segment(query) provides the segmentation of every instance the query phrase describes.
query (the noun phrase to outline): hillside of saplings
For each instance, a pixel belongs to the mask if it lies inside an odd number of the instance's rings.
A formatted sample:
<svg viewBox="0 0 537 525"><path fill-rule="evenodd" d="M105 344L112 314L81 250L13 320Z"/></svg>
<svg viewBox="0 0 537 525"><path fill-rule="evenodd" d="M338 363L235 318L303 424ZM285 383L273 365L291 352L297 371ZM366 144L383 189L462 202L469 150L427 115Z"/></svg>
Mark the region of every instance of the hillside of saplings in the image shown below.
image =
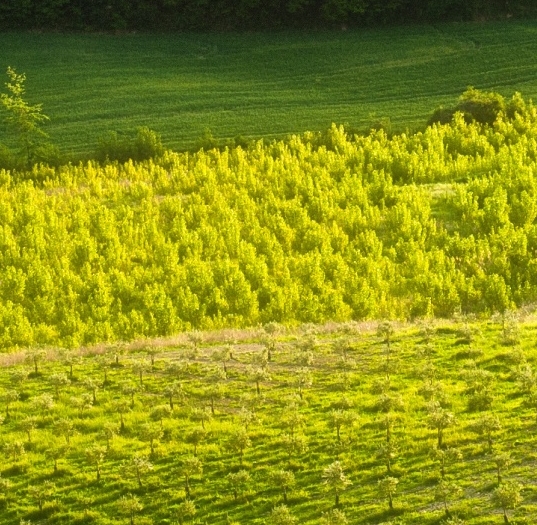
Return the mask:
<svg viewBox="0 0 537 525"><path fill-rule="evenodd" d="M128 345L111 345L67 351L35 348L4 357L0 381L2 409L0 487L0 524L7 524L262 524L368 524L449 525L533 524L537 510L537 491L535 486L537 381L536 317L528 312L508 312L483 321L464 315L451 322L427 319L418 323L335 323L290 329L272 322L256 330L193 332L171 339Z"/></svg>
<svg viewBox="0 0 537 525"><path fill-rule="evenodd" d="M536 297L537 203L537 109L518 94L507 101L496 95L471 90L462 95L457 106L437 110L425 131L389 136L381 129L358 137L335 125L325 133L307 133L281 141L253 143L249 146L185 153L166 152L145 162L72 164L57 168L37 165L28 171L0 171L0 347L6 350L39 344L71 348L98 343L171 335L182 331L248 327L275 321L290 326L302 323L376 319L450 318L457 312L489 315L533 303Z"/></svg>

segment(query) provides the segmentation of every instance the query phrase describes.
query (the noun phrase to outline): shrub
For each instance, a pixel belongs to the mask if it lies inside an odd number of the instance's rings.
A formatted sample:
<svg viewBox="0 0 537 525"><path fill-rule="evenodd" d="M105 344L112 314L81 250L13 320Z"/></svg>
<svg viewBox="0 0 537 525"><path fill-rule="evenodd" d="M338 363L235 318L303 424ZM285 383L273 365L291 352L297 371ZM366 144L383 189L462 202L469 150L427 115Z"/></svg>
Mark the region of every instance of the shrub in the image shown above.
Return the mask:
<svg viewBox="0 0 537 525"><path fill-rule="evenodd" d="M146 160L150 158L158 157L163 154L164 150L160 135L156 132L146 127L138 127L135 137L121 136L115 131L110 132L104 136L100 137L95 153L95 158L101 162L107 162L112 161L125 162L129 160L138 161Z"/></svg>

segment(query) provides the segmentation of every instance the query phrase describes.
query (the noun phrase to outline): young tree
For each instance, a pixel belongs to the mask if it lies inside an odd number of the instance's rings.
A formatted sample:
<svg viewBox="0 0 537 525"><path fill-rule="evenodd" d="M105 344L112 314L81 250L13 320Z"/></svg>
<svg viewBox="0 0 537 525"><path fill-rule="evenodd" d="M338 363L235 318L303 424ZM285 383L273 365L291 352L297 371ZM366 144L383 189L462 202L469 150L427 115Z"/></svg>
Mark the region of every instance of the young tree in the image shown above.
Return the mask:
<svg viewBox="0 0 537 525"><path fill-rule="evenodd" d="M507 469L512 463L512 459L508 451L503 453L496 453L493 458L496 467L497 475L497 483L499 487L502 482L502 475L503 471Z"/></svg>
<svg viewBox="0 0 537 525"><path fill-rule="evenodd" d="M8 92L0 94L0 103L7 112L6 122L12 128L16 136L20 146L21 155L25 160L26 167L30 167L35 159L35 153L40 139L48 137L47 135L41 128L41 124L49 119L42 111L42 104L31 105L24 99L26 75L17 73L13 68L8 67L7 70L9 81L5 84Z"/></svg>
<svg viewBox="0 0 537 525"><path fill-rule="evenodd" d="M35 429L37 425L37 418L34 416L28 416L20 422L20 427L27 435L29 445L32 441L32 433Z"/></svg>
<svg viewBox="0 0 537 525"><path fill-rule="evenodd" d="M171 408L167 405L158 405L153 408L150 413L150 418L155 421L159 421L161 429L163 429L163 420L170 417L172 412Z"/></svg>
<svg viewBox="0 0 537 525"><path fill-rule="evenodd" d="M437 445L438 449L443 448L443 437L445 429L455 424L456 420L454 414L440 407L438 403L432 402L429 407L429 412L427 422L428 427L437 431Z"/></svg>
<svg viewBox="0 0 537 525"><path fill-rule="evenodd" d="M184 521L190 519L194 517L197 511L194 503L190 499L186 499L186 500L180 503L177 508L176 512L180 525L183 525Z"/></svg>
<svg viewBox="0 0 537 525"><path fill-rule="evenodd" d="M287 454L288 466L291 462L291 459L299 454L304 454L308 449L307 441L305 435L295 434L284 434L282 438L282 444Z"/></svg>
<svg viewBox="0 0 537 525"><path fill-rule="evenodd" d="M274 508L271 513L270 520L270 525L295 525L297 522L297 518L292 515L288 507L284 504Z"/></svg>
<svg viewBox="0 0 537 525"><path fill-rule="evenodd" d="M117 502L118 507L121 512L128 515L130 520L130 525L134 525L134 521L135 515L143 509L142 505L137 497L131 494L121 497Z"/></svg>
<svg viewBox="0 0 537 525"><path fill-rule="evenodd" d="M356 419L356 414L353 412L345 410L336 409L330 412L330 418L329 423L331 428L336 430L336 435L338 443L341 443L341 428L345 426L351 426Z"/></svg>
<svg viewBox="0 0 537 525"><path fill-rule="evenodd" d="M35 486L30 486L28 489L28 493L36 502L38 506L40 513L42 510L45 503L54 493L56 489L55 484L47 480Z"/></svg>
<svg viewBox="0 0 537 525"><path fill-rule="evenodd" d="M106 453L106 449L99 445L93 445L90 447L86 448L85 453L87 462L95 467L96 471L96 479L98 482L101 478L101 465L104 460Z"/></svg>
<svg viewBox="0 0 537 525"><path fill-rule="evenodd" d="M70 381L66 374L62 373L54 373L48 378L51 385L54 387L56 399L59 399L60 392L60 388L61 388L70 384Z"/></svg>
<svg viewBox="0 0 537 525"><path fill-rule="evenodd" d="M6 410L5 416L8 420L10 417L10 406L18 400L20 396L19 392L15 390L10 389L6 389L2 392L1 396L2 402L5 404Z"/></svg>
<svg viewBox="0 0 537 525"><path fill-rule="evenodd" d="M70 443L70 439L75 432L74 425L70 419L66 418L60 418L54 422L54 428L56 433L63 436L67 445L71 444Z"/></svg>
<svg viewBox="0 0 537 525"><path fill-rule="evenodd" d="M5 442L3 446L5 455L14 461L20 460L26 453L23 442L19 440Z"/></svg>
<svg viewBox="0 0 537 525"><path fill-rule="evenodd" d="M134 396L139 390L138 386L135 385L131 383L127 383L122 386L122 393L125 395L130 396L131 403L130 404L130 409L134 408Z"/></svg>
<svg viewBox="0 0 537 525"><path fill-rule="evenodd" d="M203 427L199 428L195 428L186 434L186 442L192 444L194 447L194 456L197 456L197 447L206 439L207 435L207 431Z"/></svg>
<svg viewBox="0 0 537 525"><path fill-rule="evenodd" d="M9 505L10 495L10 491L12 486L11 482L7 479L3 478L0 475L0 493L3 497L5 504L6 509Z"/></svg>
<svg viewBox="0 0 537 525"><path fill-rule="evenodd" d="M328 488L328 489L333 491L335 496L335 506L337 507L339 503L340 494L352 483L345 474L342 466L339 461L335 461L323 470L323 482Z"/></svg>
<svg viewBox="0 0 537 525"><path fill-rule="evenodd" d="M53 461L53 472L56 474L58 471L58 461L66 456L70 446L65 443L60 442L54 439L46 443L45 453L46 457Z"/></svg>
<svg viewBox="0 0 537 525"><path fill-rule="evenodd" d="M205 424L211 420L212 416L209 410L204 407L200 408L192 408L190 415L190 419L193 421L200 422L205 431Z"/></svg>
<svg viewBox="0 0 537 525"><path fill-rule="evenodd" d="M442 479L435 489L435 499L443 504L446 517L450 517L450 512L448 506L449 502L460 497L462 493L462 489L454 483Z"/></svg>
<svg viewBox="0 0 537 525"><path fill-rule="evenodd" d="M259 396L261 392L260 389L260 383L263 381L270 381L270 375L266 368L258 367L250 367L248 371L248 375L250 376L251 380L255 382L256 386L256 392Z"/></svg>
<svg viewBox="0 0 537 525"><path fill-rule="evenodd" d="M144 360L138 360L133 363L132 368L135 374L137 374L139 378L139 385L140 389L143 389L143 375L150 370L150 367L148 363Z"/></svg>
<svg viewBox="0 0 537 525"><path fill-rule="evenodd" d="M144 441L149 442L150 446L150 456L154 458L155 452L155 448L157 444L163 436L163 432L161 428L153 423L144 423L140 428L140 438Z"/></svg>
<svg viewBox="0 0 537 525"><path fill-rule="evenodd" d="M128 463L124 464L122 470L128 476L135 476L139 487L142 488L142 477L144 476L154 468L152 463L150 462L148 458L139 454L135 454Z"/></svg>
<svg viewBox="0 0 537 525"><path fill-rule="evenodd" d="M117 399L112 403L112 408L115 412L119 414L120 418L120 430L122 433L125 429L124 416L131 408L128 401L124 399Z"/></svg>
<svg viewBox="0 0 537 525"><path fill-rule="evenodd" d="M80 357L71 350L63 349L60 352L60 357L62 364L63 364L69 367L69 378L72 382L73 378L73 369L75 365L80 363Z"/></svg>
<svg viewBox="0 0 537 525"><path fill-rule="evenodd" d="M39 370L38 366L40 362L44 361L47 355L45 349L35 348L27 349L25 358L26 362L33 364L34 368L34 374L35 376L39 375Z"/></svg>
<svg viewBox="0 0 537 525"><path fill-rule="evenodd" d="M473 431L478 434L485 437L488 444L488 449L491 454L493 450L493 434L501 429L501 425L499 420L497 416L493 414L485 414L478 419L472 426Z"/></svg>
<svg viewBox="0 0 537 525"><path fill-rule="evenodd" d="M298 369L296 376L298 392L300 399L303 399L303 393L304 389L312 387L313 382L313 378L311 373L309 369L305 368Z"/></svg>
<svg viewBox="0 0 537 525"><path fill-rule="evenodd" d="M83 385L89 393L91 393L92 397L93 405L97 405L96 391L98 390L99 386L96 380L90 377L86 377L83 381Z"/></svg>
<svg viewBox="0 0 537 525"><path fill-rule="evenodd" d="M243 461L244 451L251 446L251 441L246 430L241 428L232 433L227 443L227 446L231 451L239 453L240 464L242 467Z"/></svg>
<svg viewBox="0 0 537 525"><path fill-rule="evenodd" d="M295 485L295 478L293 472L281 469L277 469L279 470L274 470L269 473L269 479L270 483L278 487L282 491L283 495L284 503L288 503L287 495L288 491Z"/></svg>
<svg viewBox="0 0 537 525"><path fill-rule="evenodd" d="M379 492L382 497L388 498L389 506L390 510L393 510L393 497L396 491L399 480L396 478L388 476L379 481L378 484Z"/></svg>
<svg viewBox="0 0 537 525"><path fill-rule="evenodd" d="M50 411L54 406L54 401L52 395L47 393L43 393L35 397L31 401L31 407L33 411L39 412L41 416Z"/></svg>
<svg viewBox="0 0 537 525"><path fill-rule="evenodd" d="M181 384L177 382L173 382L172 384L167 385L164 389L163 393L168 399L169 405L171 410L175 409L174 408L174 397L178 397L183 400L184 394Z"/></svg>
<svg viewBox="0 0 537 525"><path fill-rule="evenodd" d="M100 435L105 439L106 443L106 452L108 453L110 450L110 444L113 439L118 433L118 429L116 424L110 421L106 421L101 428Z"/></svg>
<svg viewBox="0 0 537 525"><path fill-rule="evenodd" d="M385 464L387 469L387 474L392 474L391 466L392 468L392 462L397 458L398 448L393 440L382 443L377 452L377 457L382 460Z"/></svg>
<svg viewBox="0 0 537 525"><path fill-rule="evenodd" d="M235 501L237 500L240 493L244 491L247 486L251 481L250 474L244 470L240 470L237 472L228 473L227 478L228 482L232 489Z"/></svg>
<svg viewBox="0 0 537 525"><path fill-rule="evenodd" d="M183 463L181 469L181 474L184 478L185 482L185 492L187 499L190 499L191 494L190 491L190 481L192 476L200 475L201 477L203 470L203 466L199 458L195 457L188 457L183 460Z"/></svg>
<svg viewBox="0 0 537 525"><path fill-rule="evenodd" d="M493 503L503 510L504 523L510 523L508 517L507 510L514 509L521 503L522 499L520 492L520 485L517 483L503 483L497 488L496 488L492 496Z"/></svg>
<svg viewBox="0 0 537 525"><path fill-rule="evenodd" d="M338 509L331 509L331 510L323 514L320 523L322 525L348 525L349 522L344 512Z"/></svg>
<svg viewBox="0 0 537 525"><path fill-rule="evenodd" d="M455 462L462 459L462 454L459 449L454 448L450 448L444 449L434 448L432 452L432 457L437 460L440 464L440 470L441 478L444 479L445 477L445 472L446 464Z"/></svg>

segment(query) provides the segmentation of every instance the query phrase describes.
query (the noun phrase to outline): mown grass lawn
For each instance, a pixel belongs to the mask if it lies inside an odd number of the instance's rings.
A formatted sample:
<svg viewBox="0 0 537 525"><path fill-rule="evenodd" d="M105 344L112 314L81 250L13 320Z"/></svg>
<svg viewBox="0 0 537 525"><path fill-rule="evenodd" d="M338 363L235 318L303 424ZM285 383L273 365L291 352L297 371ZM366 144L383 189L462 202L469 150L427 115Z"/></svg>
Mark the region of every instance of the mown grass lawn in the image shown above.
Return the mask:
<svg viewBox="0 0 537 525"><path fill-rule="evenodd" d="M53 141L67 153L82 155L91 151L100 135L108 131L130 132L139 126L149 126L162 134L166 145L178 149L191 148L207 127L219 139L237 137L274 137L309 130L324 130L333 122L365 130L372 123L389 117L395 129L421 127L436 106L454 101L469 85L510 95L517 89L529 98L537 95L537 22L509 22L399 27L342 31L147 35L0 33L0 69L4 71L9 65L27 74L27 98L32 102L43 102L44 112L52 118L47 127Z"/></svg>

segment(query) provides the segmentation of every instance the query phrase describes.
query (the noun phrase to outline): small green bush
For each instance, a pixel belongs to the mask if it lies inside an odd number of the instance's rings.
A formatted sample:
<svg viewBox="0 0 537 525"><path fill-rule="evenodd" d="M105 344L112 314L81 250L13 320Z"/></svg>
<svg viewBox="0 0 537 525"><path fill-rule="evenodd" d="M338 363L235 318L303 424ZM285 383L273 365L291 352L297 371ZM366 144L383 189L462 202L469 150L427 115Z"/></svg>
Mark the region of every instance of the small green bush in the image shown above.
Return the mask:
<svg viewBox="0 0 537 525"><path fill-rule="evenodd" d="M156 132L146 127L138 127L135 137L121 136L115 131L110 132L100 138L94 155L97 160L101 162L115 161L124 162L129 160L140 161L161 156L164 151L160 135Z"/></svg>
<svg viewBox="0 0 537 525"><path fill-rule="evenodd" d="M426 124L429 126L435 123L446 124L451 122L456 112L461 112L464 116L466 122L477 122L482 124L491 125L496 121L500 113L505 113L507 108L505 100L500 94L491 92L487 93L470 87L459 97L458 103L453 107L447 107L440 106L434 112Z"/></svg>

